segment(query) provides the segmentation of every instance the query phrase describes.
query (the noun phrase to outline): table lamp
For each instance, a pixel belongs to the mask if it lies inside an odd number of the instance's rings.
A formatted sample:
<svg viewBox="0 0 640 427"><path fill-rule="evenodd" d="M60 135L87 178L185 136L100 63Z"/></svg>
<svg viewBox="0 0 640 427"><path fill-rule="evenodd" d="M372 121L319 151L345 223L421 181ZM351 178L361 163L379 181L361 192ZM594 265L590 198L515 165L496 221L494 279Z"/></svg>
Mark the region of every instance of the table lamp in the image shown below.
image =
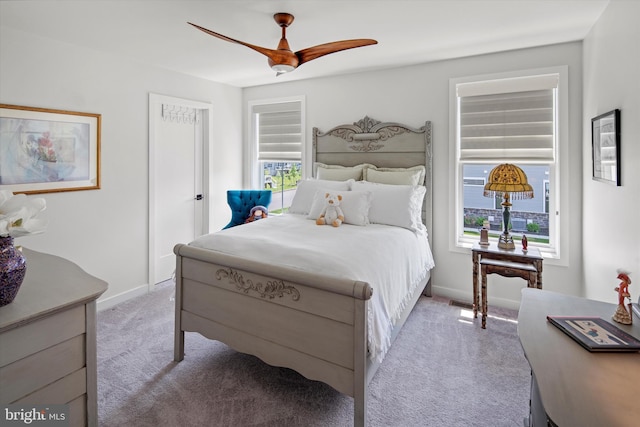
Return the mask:
<svg viewBox="0 0 640 427"><path fill-rule="evenodd" d="M534 197L534 192L532 187L528 184L526 174L518 167L512 164L505 163L498 166L491 170L487 184L484 187L484 197L491 197L502 196L504 200L501 205L504 207L503 216L504 231L499 238L498 247L502 249L515 249L515 245L513 239L509 233L511 198L518 199L530 199Z"/></svg>

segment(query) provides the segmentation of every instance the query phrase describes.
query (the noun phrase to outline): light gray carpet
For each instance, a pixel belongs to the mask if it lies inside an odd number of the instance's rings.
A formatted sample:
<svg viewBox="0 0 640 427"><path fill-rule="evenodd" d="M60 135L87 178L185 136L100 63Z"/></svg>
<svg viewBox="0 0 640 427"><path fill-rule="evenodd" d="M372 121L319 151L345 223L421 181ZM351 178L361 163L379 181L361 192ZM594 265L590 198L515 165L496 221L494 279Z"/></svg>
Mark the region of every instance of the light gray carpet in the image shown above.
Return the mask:
<svg viewBox="0 0 640 427"><path fill-rule="evenodd" d="M185 359L179 363L173 363L173 283L164 283L153 292L98 313L98 398L100 426L324 426L350 426L353 422L353 400L322 383L310 381L293 371L267 365L255 357L238 353L221 343L209 340L195 333L187 333ZM528 411L530 371L516 334L515 319L517 313L507 310L489 310L499 318L489 317L486 330L481 330L479 318L474 321L466 316L469 311L449 304L444 298L421 298L370 385L369 415L370 426L441 426L445 427L464 426L521 426Z"/></svg>

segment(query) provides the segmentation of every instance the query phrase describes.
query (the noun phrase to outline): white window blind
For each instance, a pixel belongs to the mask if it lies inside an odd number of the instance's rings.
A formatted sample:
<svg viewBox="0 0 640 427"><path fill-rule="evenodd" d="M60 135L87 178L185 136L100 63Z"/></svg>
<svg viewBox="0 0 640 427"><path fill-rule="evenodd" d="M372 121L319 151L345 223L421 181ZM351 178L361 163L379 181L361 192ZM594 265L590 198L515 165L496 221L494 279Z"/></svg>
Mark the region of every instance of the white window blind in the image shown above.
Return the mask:
<svg viewBox="0 0 640 427"><path fill-rule="evenodd" d="M557 74L464 83L458 84L456 88L459 105L459 161L485 161L489 158L493 161L525 161L553 162L555 157L555 98L559 78Z"/></svg>
<svg viewBox="0 0 640 427"><path fill-rule="evenodd" d="M255 115L258 144L258 161L302 161L302 142L301 101L272 104L257 105L253 109Z"/></svg>

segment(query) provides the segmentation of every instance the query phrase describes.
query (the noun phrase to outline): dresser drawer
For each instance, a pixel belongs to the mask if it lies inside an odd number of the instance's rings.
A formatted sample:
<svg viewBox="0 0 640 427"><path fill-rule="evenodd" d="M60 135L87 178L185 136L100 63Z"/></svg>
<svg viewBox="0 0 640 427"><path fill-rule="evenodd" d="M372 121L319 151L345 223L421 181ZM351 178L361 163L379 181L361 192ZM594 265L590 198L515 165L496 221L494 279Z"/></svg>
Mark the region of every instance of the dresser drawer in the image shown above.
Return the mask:
<svg viewBox="0 0 640 427"><path fill-rule="evenodd" d="M85 305L75 307L7 331L0 335L0 367L7 365L74 337L85 333Z"/></svg>
<svg viewBox="0 0 640 427"><path fill-rule="evenodd" d="M11 403L48 385L72 373L85 367L85 338L83 334L7 365L0 368L0 403Z"/></svg>
<svg viewBox="0 0 640 427"><path fill-rule="evenodd" d="M19 399L12 403L21 404L66 404L86 393L86 368L82 368L30 394Z"/></svg>
<svg viewBox="0 0 640 427"><path fill-rule="evenodd" d="M86 394L75 399L69 403L69 427L84 427L88 425L91 426L93 421L93 424L97 425L97 420L88 421L87 416L87 399Z"/></svg>

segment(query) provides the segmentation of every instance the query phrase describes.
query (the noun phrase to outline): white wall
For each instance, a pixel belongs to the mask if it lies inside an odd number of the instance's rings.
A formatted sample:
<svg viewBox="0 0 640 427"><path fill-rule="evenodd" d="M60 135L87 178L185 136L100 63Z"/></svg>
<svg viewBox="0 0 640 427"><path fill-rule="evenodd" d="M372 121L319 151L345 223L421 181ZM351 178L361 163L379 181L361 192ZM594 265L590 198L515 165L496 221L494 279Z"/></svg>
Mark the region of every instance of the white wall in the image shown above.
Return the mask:
<svg viewBox="0 0 640 427"><path fill-rule="evenodd" d="M625 268L632 271L630 293L635 301L640 293L640 258L640 229L639 225L640 207L640 58L639 52L640 40L640 1L613 0L584 41L584 57L583 170L584 190L583 205L584 263L585 293L587 297L615 303L618 297L613 288L620 283L616 278L618 268ZM591 118L617 108L621 110L621 188L591 180Z"/></svg>
<svg viewBox="0 0 640 427"><path fill-rule="evenodd" d="M110 287L100 300L102 307L119 300L113 296L126 296L148 290L148 96L150 92L212 103L214 110L214 134L212 160L213 175L211 229L220 229L228 221L230 214L226 202L226 189L242 185L242 142L241 89L146 66L127 60L76 46L37 37L7 28L0 28L0 103L102 114L101 190L43 194L48 206L44 216L49 220L48 230L42 235L19 238L16 242L32 249L61 256L75 262L88 272L108 282Z"/></svg>
<svg viewBox="0 0 640 427"><path fill-rule="evenodd" d="M438 294L468 301L472 299L472 265L469 251L453 252L449 250L448 222L452 217L449 211L449 181L450 177L449 136L449 78L562 65L569 65L569 79L569 167L564 176L571 189L565 213L570 235L570 243L567 249L567 266L560 266L552 261L545 261L543 288L569 294L580 295L582 280L581 248L581 209L570 208L581 206L582 165L581 160L582 128L582 43L571 43L425 64L381 71L247 88L243 93L243 106L246 110L247 101L299 95L306 95L307 140L310 145L312 126L326 130L336 125L357 121L366 115L380 121L395 121L418 127L429 119L433 125L434 187L434 230L430 230L434 243L433 249L436 262L433 278L434 291ZM520 289L525 286L525 281L492 276L489 285L489 304L513 307L519 306Z"/></svg>

